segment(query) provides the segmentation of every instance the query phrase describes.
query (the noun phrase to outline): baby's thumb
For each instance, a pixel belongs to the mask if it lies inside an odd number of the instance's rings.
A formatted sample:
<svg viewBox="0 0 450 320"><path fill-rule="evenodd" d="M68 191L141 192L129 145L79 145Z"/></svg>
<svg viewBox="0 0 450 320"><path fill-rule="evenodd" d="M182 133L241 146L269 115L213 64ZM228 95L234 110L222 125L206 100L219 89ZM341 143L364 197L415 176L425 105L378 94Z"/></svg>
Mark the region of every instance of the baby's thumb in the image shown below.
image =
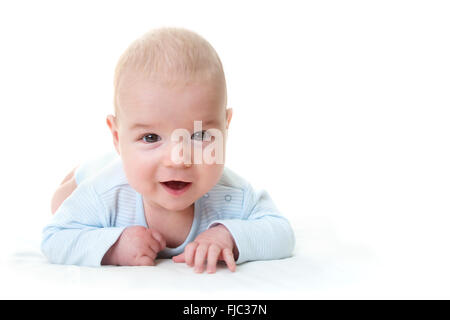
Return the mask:
<svg viewBox="0 0 450 320"><path fill-rule="evenodd" d="M176 263L181 263L185 262L185 257L184 252L176 256L172 257L172 260Z"/></svg>
<svg viewBox="0 0 450 320"><path fill-rule="evenodd" d="M159 242L160 246L160 251L166 248L166 242L163 236L157 231L156 230L152 230L152 237Z"/></svg>

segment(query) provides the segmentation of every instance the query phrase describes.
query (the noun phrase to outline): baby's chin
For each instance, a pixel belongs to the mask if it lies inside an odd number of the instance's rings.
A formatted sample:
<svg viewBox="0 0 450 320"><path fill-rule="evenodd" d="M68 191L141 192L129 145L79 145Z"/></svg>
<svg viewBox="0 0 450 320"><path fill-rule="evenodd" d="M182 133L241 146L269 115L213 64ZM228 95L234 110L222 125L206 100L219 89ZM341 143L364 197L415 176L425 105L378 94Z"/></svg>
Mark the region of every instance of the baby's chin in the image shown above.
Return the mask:
<svg viewBox="0 0 450 320"><path fill-rule="evenodd" d="M167 210L174 211L181 211L186 209L192 205L200 196L196 197L196 193L195 190L190 190L194 186L192 186L187 190L179 195L174 195L164 187L159 188L158 192L154 193L152 197L154 202Z"/></svg>
<svg viewBox="0 0 450 320"><path fill-rule="evenodd" d="M195 200L191 199L182 200L182 199L175 200L171 200L167 201L167 200L162 201L159 198L156 202L162 207L170 211L181 211L185 210L194 204Z"/></svg>

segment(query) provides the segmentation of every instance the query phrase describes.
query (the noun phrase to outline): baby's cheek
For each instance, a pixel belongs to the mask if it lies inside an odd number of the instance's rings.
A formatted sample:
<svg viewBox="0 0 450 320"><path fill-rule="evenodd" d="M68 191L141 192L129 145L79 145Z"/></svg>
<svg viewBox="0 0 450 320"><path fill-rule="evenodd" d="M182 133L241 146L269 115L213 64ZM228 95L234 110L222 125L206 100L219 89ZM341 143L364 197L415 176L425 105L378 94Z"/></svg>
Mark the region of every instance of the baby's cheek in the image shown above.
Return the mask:
<svg viewBox="0 0 450 320"><path fill-rule="evenodd" d="M132 164L127 166L126 167L124 163L124 169L128 182L132 188L141 194L147 194L154 189L154 174L151 167L136 162Z"/></svg>
<svg viewBox="0 0 450 320"><path fill-rule="evenodd" d="M210 164L212 165L203 164L201 168L201 172L198 173L201 178L199 180L199 184L200 192L205 193L213 187L220 179L223 172L224 166L223 164Z"/></svg>

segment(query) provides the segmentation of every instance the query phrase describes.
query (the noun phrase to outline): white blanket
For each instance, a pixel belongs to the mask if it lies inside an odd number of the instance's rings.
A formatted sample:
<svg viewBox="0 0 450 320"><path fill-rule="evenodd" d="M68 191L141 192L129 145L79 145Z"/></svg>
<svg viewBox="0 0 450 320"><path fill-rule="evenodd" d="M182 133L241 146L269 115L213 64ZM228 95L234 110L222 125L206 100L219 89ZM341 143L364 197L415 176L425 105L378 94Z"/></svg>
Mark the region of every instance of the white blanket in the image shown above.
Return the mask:
<svg viewBox="0 0 450 320"><path fill-rule="evenodd" d="M450 285L448 253L447 242L434 242L430 235L415 242L411 236L402 241L395 239L379 229L379 239L385 238L385 242L379 241L365 242L351 234L343 235L339 228L326 217L302 217L295 220L296 246L292 257L282 260L249 262L239 265L233 274L224 265L220 266L215 274L197 274L185 264L176 264L169 260L158 260L156 267L117 267L109 266L95 268L49 264L40 251L40 228L35 228L22 232L18 227L15 240L11 238L12 231L0 242L0 298L43 299L234 299L433 299L448 299L448 289ZM410 246L400 246L407 242Z"/></svg>
<svg viewBox="0 0 450 320"><path fill-rule="evenodd" d="M76 298L165 299L274 299L363 297L359 289L366 279L373 257L369 248L341 243L323 221L310 220L302 221L302 228L295 228L296 232L297 245L291 258L279 260L250 262L238 265L236 272L230 272L224 264L219 266L216 274L195 274L193 269L184 264L176 264L168 259L158 260L156 267L118 267L108 266L95 268L49 264L39 249L39 235L23 237L0 263L0 278L2 285L0 298Z"/></svg>

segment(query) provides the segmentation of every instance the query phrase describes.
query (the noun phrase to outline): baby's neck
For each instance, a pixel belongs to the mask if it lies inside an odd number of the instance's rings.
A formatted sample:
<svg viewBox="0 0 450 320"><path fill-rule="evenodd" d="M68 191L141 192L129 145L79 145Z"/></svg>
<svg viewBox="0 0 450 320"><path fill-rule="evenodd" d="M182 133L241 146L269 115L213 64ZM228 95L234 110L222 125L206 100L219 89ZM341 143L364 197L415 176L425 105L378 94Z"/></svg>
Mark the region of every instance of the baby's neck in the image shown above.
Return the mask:
<svg viewBox="0 0 450 320"><path fill-rule="evenodd" d="M146 221L149 228L157 229L165 238L168 247L172 248L180 245L184 242L190 231L192 225L194 214L194 204L193 204L185 209L178 211L172 211L161 207L148 204L144 200L144 209Z"/></svg>

